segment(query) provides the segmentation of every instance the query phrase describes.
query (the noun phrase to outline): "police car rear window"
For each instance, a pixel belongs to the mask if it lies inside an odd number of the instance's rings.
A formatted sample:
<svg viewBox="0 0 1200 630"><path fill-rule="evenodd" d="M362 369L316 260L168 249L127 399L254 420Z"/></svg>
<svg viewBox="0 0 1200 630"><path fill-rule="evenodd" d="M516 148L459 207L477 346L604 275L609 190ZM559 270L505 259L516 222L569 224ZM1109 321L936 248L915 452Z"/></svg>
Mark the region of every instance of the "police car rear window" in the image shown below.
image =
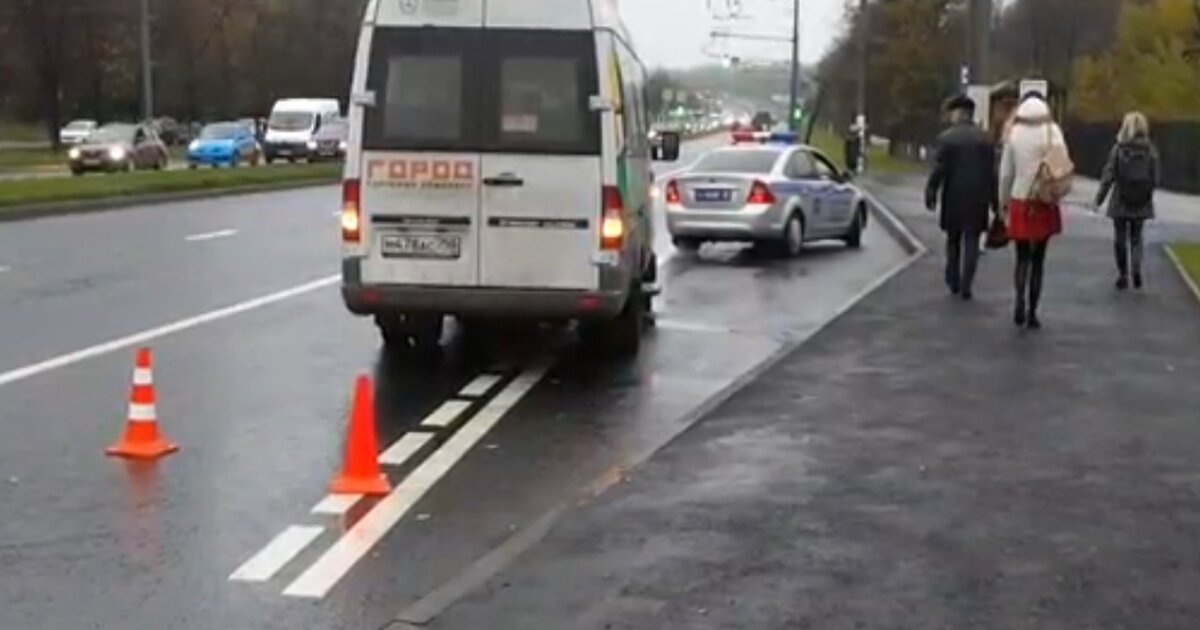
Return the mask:
<svg viewBox="0 0 1200 630"><path fill-rule="evenodd" d="M765 174L770 173L780 156L780 152L763 150L729 150L710 153L699 161L692 170L698 172L707 172Z"/></svg>
<svg viewBox="0 0 1200 630"><path fill-rule="evenodd" d="M381 28L375 33L368 83L377 96L376 106L367 110L363 147L376 150L598 154L600 149L600 118L588 105L589 96L598 90L593 35L589 32L516 30Z"/></svg>

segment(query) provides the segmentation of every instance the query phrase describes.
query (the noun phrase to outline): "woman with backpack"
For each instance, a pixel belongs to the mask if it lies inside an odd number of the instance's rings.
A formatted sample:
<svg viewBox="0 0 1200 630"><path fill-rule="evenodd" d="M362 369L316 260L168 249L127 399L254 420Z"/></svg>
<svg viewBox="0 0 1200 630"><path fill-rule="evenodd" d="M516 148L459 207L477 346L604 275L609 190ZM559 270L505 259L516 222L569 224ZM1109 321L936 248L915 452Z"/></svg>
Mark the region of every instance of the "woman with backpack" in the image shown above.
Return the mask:
<svg viewBox="0 0 1200 630"><path fill-rule="evenodd" d="M1014 322L1018 327L1041 328L1038 312L1044 277L1044 268L1049 240L1062 231L1061 201L1070 191L1074 168L1060 127L1054 122L1050 108L1040 94L1026 97L1018 107L1003 147L1001 159L999 199L1006 216L1008 238L1015 243L1016 253L1014 280L1016 295Z"/></svg>
<svg viewBox="0 0 1200 630"><path fill-rule="evenodd" d="M1129 286L1131 269L1133 287L1142 288L1143 229L1145 221L1154 218L1153 196L1159 177L1159 156L1150 139L1148 119L1141 112L1131 112L1125 116L1115 144L1104 169L1099 190L1095 202L1095 208L1100 209L1108 197L1107 215L1114 223L1114 248L1119 276L1116 283L1117 290L1125 290Z"/></svg>

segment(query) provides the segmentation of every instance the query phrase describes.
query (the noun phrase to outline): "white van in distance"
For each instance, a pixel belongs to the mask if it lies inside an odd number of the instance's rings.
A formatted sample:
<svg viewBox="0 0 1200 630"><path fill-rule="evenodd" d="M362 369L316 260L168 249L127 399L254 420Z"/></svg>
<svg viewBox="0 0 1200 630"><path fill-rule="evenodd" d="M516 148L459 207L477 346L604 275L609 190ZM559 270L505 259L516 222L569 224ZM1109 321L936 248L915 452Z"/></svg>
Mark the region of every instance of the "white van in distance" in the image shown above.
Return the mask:
<svg viewBox="0 0 1200 630"><path fill-rule="evenodd" d="M336 99L283 99L276 102L272 109L263 141L263 153L267 163L272 163L277 159L286 159L292 162L309 157L311 148L315 148L315 135L322 125L340 117L340 105Z"/></svg>
<svg viewBox="0 0 1200 630"><path fill-rule="evenodd" d="M583 338L608 351L636 352L657 280L651 217L651 158L677 160L680 136L669 133L652 149L645 103L645 73L611 0L372 0L368 5L353 77L342 221L343 297L350 312L374 317L389 350L437 345L445 315L467 320L492 317L579 321Z"/></svg>

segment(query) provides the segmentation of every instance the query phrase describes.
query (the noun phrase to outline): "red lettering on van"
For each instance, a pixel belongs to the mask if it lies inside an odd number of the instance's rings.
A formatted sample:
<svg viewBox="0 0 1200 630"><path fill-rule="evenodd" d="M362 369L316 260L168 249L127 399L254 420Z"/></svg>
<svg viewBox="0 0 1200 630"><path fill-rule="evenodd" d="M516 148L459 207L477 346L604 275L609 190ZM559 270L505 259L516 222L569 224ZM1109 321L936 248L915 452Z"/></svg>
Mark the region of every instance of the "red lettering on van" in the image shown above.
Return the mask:
<svg viewBox="0 0 1200 630"><path fill-rule="evenodd" d="M397 158L395 159L372 159L367 162L366 179L368 185L414 188L464 188L475 184L475 174L474 163L469 160L457 160L441 159L437 160Z"/></svg>

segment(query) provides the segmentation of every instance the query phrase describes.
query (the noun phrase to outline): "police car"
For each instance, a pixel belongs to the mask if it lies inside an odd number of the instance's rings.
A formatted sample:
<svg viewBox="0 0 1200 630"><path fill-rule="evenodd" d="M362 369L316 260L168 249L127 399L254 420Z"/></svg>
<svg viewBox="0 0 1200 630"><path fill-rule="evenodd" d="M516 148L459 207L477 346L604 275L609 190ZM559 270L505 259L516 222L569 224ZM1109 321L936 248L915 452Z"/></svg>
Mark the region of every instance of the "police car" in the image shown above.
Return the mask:
<svg viewBox="0 0 1200 630"><path fill-rule="evenodd" d="M685 171L677 174L663 184L662 195L669 231L677 248L687 252L695 252L704 242L747 241L772 249L785 256L796 256L807 242L830 239L842 240L851 248L860 248L868 219L867 203L862 192L852 184L850 174L836 167L831 160L815 148L798 143L795 133L734 132L733 145L710 152Z"/></svg>

